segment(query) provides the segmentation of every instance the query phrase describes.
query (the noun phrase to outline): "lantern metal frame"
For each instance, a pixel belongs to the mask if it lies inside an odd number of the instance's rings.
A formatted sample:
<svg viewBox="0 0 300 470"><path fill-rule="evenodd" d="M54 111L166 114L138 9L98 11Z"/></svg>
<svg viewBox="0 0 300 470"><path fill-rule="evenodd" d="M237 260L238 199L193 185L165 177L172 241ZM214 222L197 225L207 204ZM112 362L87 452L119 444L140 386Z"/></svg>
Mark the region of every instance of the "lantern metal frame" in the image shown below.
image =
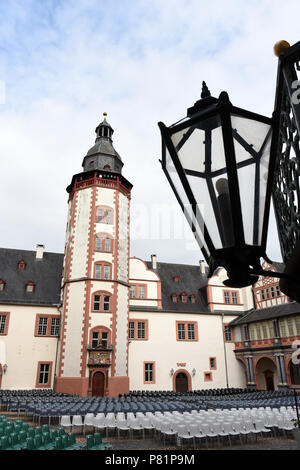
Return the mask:
<svg viewBox="0 0 300 470"><path fill-rule="evenodd" d="M266 254L266 247L272 189L277 143L276 138L271 137L267 184L266 184L263 221L261 225L261 240L259 245L250 245L245 242L239 183L237 169L250 164L250 159L237 163L234 144L233 130L231 120L232 115L270 125L270 132L272 132L275 122L274 115L270 118L232 105L226 92L222 92L218 99L211 96L204 81L201 98L195 105L188 109L186 118L168 127L162 122L157 123L161 131L162 143L162 156L161 165L169 183L183 211L187 217L185 205L167 169L166 152L168 152L189 203L192 216L187 218L195 237L210 268L208 276L210 278L217 267L222 266L227 270L228 279L223 283L230 287L242 287L254 284L258 279L260 275L290 278L290 276L263 270L260 263L260 257L271 263ZM202 122L218 116L220 120L224 147L225 161L226 165L225 169L214 171L214 177L227 173L229 194L232 214L232 227L234 238L234 245L221 248L215 248L205 222L196 205L202 201L197 201L186 175L193 175L193 170L184 169L171 139L172 135L187 128L194 129ZM259 162L262 152L256 160L254 215L253 229L254 233L253 238L257 237L258 224ZM252 156L251 165L255 160L255 153L250 144L244 141L242 145ZM205 157L205 170L210 171L206 158L211 158L208 151ZM216 202L213 198L213 191L209 191L213 208ZM188 131L184 137L186 141L193 131ZM220 234L220 221L216 220L218 228ZM202 234L198 233L201 226ZM241 136L235 135L236 140ZM208 179L213 177L212 172ZM262 147L266 144L264 140Z"/></svg>

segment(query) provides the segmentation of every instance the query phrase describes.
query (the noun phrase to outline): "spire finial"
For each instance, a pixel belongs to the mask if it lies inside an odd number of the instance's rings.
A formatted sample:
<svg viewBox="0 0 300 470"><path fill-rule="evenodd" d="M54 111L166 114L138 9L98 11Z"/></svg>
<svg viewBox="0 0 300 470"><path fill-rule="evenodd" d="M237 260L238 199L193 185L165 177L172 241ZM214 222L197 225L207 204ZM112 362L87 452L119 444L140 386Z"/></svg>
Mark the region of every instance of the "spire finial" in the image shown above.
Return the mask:
<svg viewBox="0 0 300 470"><path fill-rule="evenodd" d="M202 84L202 88L201 97L202 99L211 96L210 92L207 86L205 81L203 81Z"/></svg>
<svg viewBox="0 0 300 470"><path fill-rule="evenodd" d="M105 112L103 112L104 119L106 119L107 113Z"/></svg>

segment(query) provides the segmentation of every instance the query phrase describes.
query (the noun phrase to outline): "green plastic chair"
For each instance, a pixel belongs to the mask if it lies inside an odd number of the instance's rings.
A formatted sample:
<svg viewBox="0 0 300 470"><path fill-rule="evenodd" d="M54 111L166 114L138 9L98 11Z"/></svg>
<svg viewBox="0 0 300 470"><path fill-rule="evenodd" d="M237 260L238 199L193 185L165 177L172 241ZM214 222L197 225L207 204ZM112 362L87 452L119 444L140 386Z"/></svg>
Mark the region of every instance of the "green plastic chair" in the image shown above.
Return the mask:
<svg viewBox="0 0 300 470"><path fill-rule="evenodd" d="M51 442L50 432L44 432L42 436L42 446L39 447L39 450L50 450L54 449L54 444L52 440Z"/></svg>
<svg viewBox="0 0 300 470"><path fill-rule="evenodd" d="M57 429L54 429L50 431L50 438L52 442L54 442L56 438L57 436L58 438L58 433Z"/></svg>
<svg viewBox="0 0 300 470"><path fill-rule="evenodd" d="M4 430L4 434L5 436L9 436L14 430L14 426L13 428L11 425L9 425L5 427Z"/></svg>
<svg viewBox="0 0 300 470"><path fill-rule="evenodd" d="M38 434L35 437L34 441L35 445L35 449L38 450L44 450L43 447L42 435Z"/></svg>
<svg viewBox="0 0 300 470"><path fill-rule="evenodd" d="M35 441L35 439L31 437L27 437L26 442L25 449L28 450L36 450Z"/></svg>
<svg viewBox="0 0 300 470"><path fill-rule="evenodd" d="M50 432L50 428L49 424L44 424L42 427L42 431L43 433L48 432Z"/></svg>
<svg viewBox="0 0 300 470"><path fill-rule="evenodd" d="M77 450L81 449L86 446L85 445L84 443L77 443L76 440L75 434L72 432L70 432L68 436L68 449L73 450Z"/></svg>
<svg viewBox="0 0 300 470"><path fill-rule="evenodd" d="M19 436L18 433L14 432L13 433L12 432L8 438L10 445L8 450L20 450Z"/></svg>
<svg viewBox="0 0 300 470"><path fill-rule="evenodd" d="M25 430L24 430L20 431L20 432L18 436L19 445L19 449L23 449L24 448L26 444L27 434Z"/></svg>
<svg viewBox="0 0 300 470"><path fill-rule="evenodd" d="M29 427L27 431L27 437L30 438L34 438L35 436L35 428L33 427Z"/></svg>
<svg viewBox="0 0 300 470"><path fill-rule="evenodd" d="M101 434L96 432L95 434L94 432L94 438L95 446L99 446L99 449L107 449L112 448L112 445L108 443L104 443L102 442L102 438Z"/></svg>
<svg viewBox="0 0 300 470"><path fill-rule="evenodd" d="M15 427L19 425L22 427L23 427L24 422L21 420L15 420Z"/></svg>
<svg viewBox="0 0 300 470"><path fill-rule="evenodd" d="M68 450L69 443L68 436L66 433L65 435L61 436L62 444L63 451L64 450Z"/></svg>
<svg viewBox="0 0 300 470"><path fill-rule="evenodd" d="M58 435L61 436L65 435L66 433L65 429L62 427L61 426L58 430Z"/></svg>
<svg viewBox="0 0 300 470"><path fill-rule="evenodd" d="M9 439L7 435L3 436L2 436L0 440L0 446L1 450L8 450L10 446L10 444Z"/></svg>
<svg viewBox="0 0 300 470"><path fill-rule="evenodd" d="M63 437L59 436L55 438L55 444L54 442L55 450L63 450L62 442L62 438Z"/></svg>
<svg viewBox="0 0 300 470"><path fill-rule="evenodd" d="M86 435L86 446L87 450L94 450L94 444L95 446L94 440L94 436L90 434Z"/></svg>
<svg viewBox="0 0 300 470"><path fill-rule="evenodd" d="M38 435L42 436L43 431L42 428L43 427L37 426L35 428L35 433L36 437Z"/></svg>
<svg viewBox="0 0 300 470"><path fill-rule="evenodd" d="M4 429L5 429L3 425L2 427L0 424L0 437L4 435Z"/></svg>
<svg viewBox="0 0 300 470"><path fill-rule="evenodd" d="M21 424L16 424L14 430L14 432L18 433L23 429Z"/></svg>
<svg viewBox="0 0 300 470"><path fill-rule="evenodd" d="M22 427L22 431L26 431L27 432L29 428L29 423L27 423L23 422Z"/></svg>

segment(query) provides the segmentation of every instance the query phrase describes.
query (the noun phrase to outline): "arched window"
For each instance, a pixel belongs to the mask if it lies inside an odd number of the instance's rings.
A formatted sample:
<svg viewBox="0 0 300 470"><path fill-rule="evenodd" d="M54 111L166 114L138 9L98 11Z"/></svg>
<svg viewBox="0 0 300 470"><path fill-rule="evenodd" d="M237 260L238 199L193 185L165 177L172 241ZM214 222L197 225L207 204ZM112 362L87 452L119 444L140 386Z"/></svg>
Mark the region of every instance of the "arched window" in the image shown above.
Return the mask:
<svg viewBox="0 0 300 470"><path fill-rule="evenodd" d="M97 233L95 239L95 250L98 251L109 253L113 252L113 240L112 236L106 233Z"/></svg>
<svg viewBox="0 0 300 470"><path fill-rule="evenodd" d="M92 299L92 311L95 312L110 312L111 308L111 293L102 291L98 291L93 294Z"/></svg>
<svg viewBox="0 0 300 470"><path fill-rule="evenodd" d="M111 330L104 326L100 325L93 328L90 332L90 343L92 348L95 348L100 345L103 347L108 348L111 344Z"/></svg>
<svg viewBox="0 0 300 470"><path fill-rule="evenodd" d="M103 280L108 280L112 278L112 273L111 264L110 264L106 262L99 262L95 263L95 272L94 276L96 279Z"/></svg>

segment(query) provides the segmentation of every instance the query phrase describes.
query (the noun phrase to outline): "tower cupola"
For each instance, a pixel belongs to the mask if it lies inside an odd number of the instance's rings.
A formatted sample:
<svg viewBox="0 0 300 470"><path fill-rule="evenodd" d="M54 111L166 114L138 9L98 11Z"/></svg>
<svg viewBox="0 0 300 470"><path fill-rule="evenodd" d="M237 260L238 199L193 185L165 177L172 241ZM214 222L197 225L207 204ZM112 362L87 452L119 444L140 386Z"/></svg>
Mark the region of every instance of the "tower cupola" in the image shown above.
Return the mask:
<svg viewBox="0 0 300 470"><path fill-rule="evenodd" d="M106 120L107 113L103 113L104 119L95 129L96 134L96 138L94 146L90 148L82 163L83 168L85 172L93 170L105 170L117 173L121 173L123 164L120 156L113 146L112 136L114 131L110 124Z"/></svg>

